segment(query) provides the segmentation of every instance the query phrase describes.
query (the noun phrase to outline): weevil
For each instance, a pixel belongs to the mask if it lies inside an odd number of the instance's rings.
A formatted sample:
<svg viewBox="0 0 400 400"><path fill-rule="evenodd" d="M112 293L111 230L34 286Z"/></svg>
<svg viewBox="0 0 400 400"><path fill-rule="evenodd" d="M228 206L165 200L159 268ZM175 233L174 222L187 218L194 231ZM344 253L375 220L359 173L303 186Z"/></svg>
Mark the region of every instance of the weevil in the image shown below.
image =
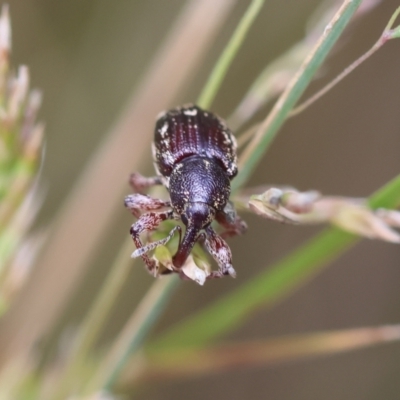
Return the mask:
<svg viewBox="0 0 400 400"><path fill-rule="evenodd" d="M166 273L177 272L184 278L181 269L198 240L217 262L219 269L211 273L207 278L218 278L227 275L236 276L232 263L231 250L223 238L244 233L247 227L244 221L237 215L233 204L229 201L230 193L230 182L237 174L236 140L224 121L214 114L195 105L185 105L160 114L157 119L152 147L154 165L158 176L147 178L137 173L131 174L130 183L136 193L129 195L125 198L125 206L139 219L131 226L130 233L137 248L132 257L141 257L150 273L157 275L155 260L150 258L147 253L160 245L165 245L178 230L179 236L178 249L172 258L173 270ZM161 222L169 219L182 221L186 229L182 239L180 225L175 226L166 238L143 245L140 236L143 232L155 230ZM143 190L154 185L164 185L169 193L170 201L160 200L143 194ZM211 224L215 220L226 230L220 235L216 233Z"/></svg>

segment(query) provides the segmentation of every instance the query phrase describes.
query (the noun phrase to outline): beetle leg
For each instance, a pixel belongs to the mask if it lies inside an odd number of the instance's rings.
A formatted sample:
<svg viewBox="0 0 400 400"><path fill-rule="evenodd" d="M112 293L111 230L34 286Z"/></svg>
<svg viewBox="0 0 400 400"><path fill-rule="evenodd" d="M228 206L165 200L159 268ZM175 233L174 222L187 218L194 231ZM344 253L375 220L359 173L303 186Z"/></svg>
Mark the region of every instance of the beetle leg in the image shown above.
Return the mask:
<svg viewBox="0 0 400 400"><path fill-rule="evenodd" d="M133 215L139 218L141 211L152 211L160 209L166 207L171 207L171 203L168 201L164 201L160 199L156 199L146 195L135 193L125 197L125 206L131 211Z"/></svg>
<svg viewBox="0 0 400 400"><path fill-rule="evenodd" d="M148 188L149 187L157 185L162 185L162 181L161 177L157 176L153 177L145 177L143 176L139 173L136 172L131 174L129 179L129 183L135 192L142 193L143 193L143 190Z"/></svg>
<svg viewBox="0 0 400 400"><path fill-rule="evenodd" d="M150 243L144 247L140 238L140 234L146 231L150 231L155 230L160 223L165 220L173 218L173 210L168 211L160 212L150 212L142 215L135 224L132 225L130 231L132 238L136 246L137 250L133 253L133 257L141 257L145 263L149 272L153 273L156 264L155 261L150 259L146 253L148 251L154 248L158 245L163 243L153 242L157 245L153 246L153 243ZM160 241L165 241L165 243L171 238L176 229L175 227L167 237L167 240L163 239Z"/></svg>
<svg viewBox="0 0 400 400"><path fill-rule="evenodd" d="M237 235L240 235L246 232L247 228L247 224L238 216L236 211L232 202L229 201L225 207L223 211L218 212L216 215L216 219L219 223L221 225L227 230L220 234L222 238L225 238Z"/></svg>
<svg viewBox="0 0 400 400"><path fill-rule="evenodd" d="M138 248L132 253L132 257L135 258L140 257L150 251L161 245L164 245L169 242L177 230L179 230L182 228L178 225L177 224L170 232L166 237L157 241L153 242L151 242L142 247Z"/></svg>
<svg viewBox="0 0 400 400"><path fill-rule="evenodd" d="M208 278L214 278L221 277L226 275L230 275L232 277L236 277L236 273L231 263L232 261L232 256L231 251L228 245L221 236L220 236L209 226L206 230L206 236L204 242L205 246L208 251L217 262L219 267L219 271L212 273Z"/></svg>

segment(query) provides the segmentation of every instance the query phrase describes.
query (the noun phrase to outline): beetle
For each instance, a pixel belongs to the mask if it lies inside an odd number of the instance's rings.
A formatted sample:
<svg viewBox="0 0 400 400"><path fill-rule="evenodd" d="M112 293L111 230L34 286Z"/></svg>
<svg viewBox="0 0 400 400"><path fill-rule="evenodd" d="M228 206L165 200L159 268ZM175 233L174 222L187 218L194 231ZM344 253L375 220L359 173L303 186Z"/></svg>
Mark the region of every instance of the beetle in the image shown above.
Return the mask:
<svg viewBox="0 0 400 400"><path fill-rule="evenodd" d="M154 165L158 176L147 178L137 173L133 173L130 178L130 184L136 193L129 195L125 198L125 206L139 219L131 226L130 233L137 249L131 256L142 258L151 274L157 275L156 262L146 254L160 245L165 245L178 230L180 236L178 248L172 259L172 271L168 270L164 273L176 272L185 278L181 270L196 242L202 243L218 264L219 269L211 273L207 278L218 278L227 275L236 276L231 259L231 251L224 238L245 232L247 225L237 214L233 205L229 200L230 194L230 182L237 174L236 140L224 121L214 114L195 105L189 104L160 114L157 119L152 147ZM180 225L175 226L166 238L143 245L140 236L143 232L155 230L161 222L169 219L182 221L185 227L185 232L182 239ZM154 185L164 185L169 192L170 202L144 195L143 190ZM216 233L211 224L215 220L226 230L220 235Z"/></svg>

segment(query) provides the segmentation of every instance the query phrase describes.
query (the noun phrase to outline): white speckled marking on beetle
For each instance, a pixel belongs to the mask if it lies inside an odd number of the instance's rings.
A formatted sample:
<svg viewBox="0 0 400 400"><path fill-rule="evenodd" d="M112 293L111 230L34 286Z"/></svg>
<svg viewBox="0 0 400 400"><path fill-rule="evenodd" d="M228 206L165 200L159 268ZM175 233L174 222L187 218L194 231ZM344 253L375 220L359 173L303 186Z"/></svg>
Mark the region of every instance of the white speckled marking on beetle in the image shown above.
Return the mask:
<svg viewBox="0 0 400 400"><path fill-rule="evenodd" d="M174 157L171 151L165 151L162 155L162 159L166 161L166 163L172 165L174 162Z"/></svg>
<svg viewBox="0 0 400 400"><path fill-rule="evenodd" d="M162 126L160 130L160 134L161 138L165 139L165 134L167 133L169 126L168 122L165 122L163 126Z"/></svg>
<svg viewBox="0 0 400 400"><path fill-rule="evenodd" d="M189 116L196 116L197 114L198 113L196 109L187 109L183 111L183 114Z"/></svg>

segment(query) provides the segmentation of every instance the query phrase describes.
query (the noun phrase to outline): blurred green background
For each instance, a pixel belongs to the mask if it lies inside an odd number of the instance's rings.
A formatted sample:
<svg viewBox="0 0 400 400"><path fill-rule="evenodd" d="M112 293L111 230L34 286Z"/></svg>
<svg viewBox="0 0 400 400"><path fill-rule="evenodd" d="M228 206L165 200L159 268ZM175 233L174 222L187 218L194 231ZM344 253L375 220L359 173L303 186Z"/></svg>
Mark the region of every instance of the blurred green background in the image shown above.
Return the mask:
<svg viewBox="0 0 400 400"><path fill-rule="evenodd" d="M180 0L102 0L34 1L10 0L13 35L12 65L28 64L33 85L43 90L45 96L40 119L46 122L46 154L43 171L43 181L47 189L47 196L39 221L42 226L51 222L96 148L119 116L127 100L134 90L185 2ZM400 41L389 43L342 83L304 113L287 122L250 184L290 184L301 190L316 189L326 194L365 197L400 172L400 117L398 96L400 92ZM230 339L251 339L294 333L396 323L400 317L400 249L395 245L364 240L322 274L272 311L260 311L239 330L231 335ZM389 345L352 353L274 366L244 369L178 382L156 384L141 389L134 398L143 399L209 398L250 399L268 398L281 399L398 399L400 384L398 377L400 344ZM227 77L212 109L222 116L228 116L258 74L267 64L303 37L308 18L321 1L315 0L267 0ZM281 225L246 214L249 230L246 236L230 240L238 279L209 282L203 288L186 281L179 287L157 329L159 331L235 287L312 236L318 229ZM307 92L312 93L364 52L376 41L399 2L383 0L379 5L348 28L318 77ZM123 206L121 197L121 207L105 246L101 247L90 271L83 281L58 328L60 334L66 327L76 325L86 312L133 220ZM104 343L119 331L122 325L153 280L138 261L133 269L104 338ZM240 0L181 102L195 100L213 65L249 2ZM150 147L147 161L139 171L145 175L153 175ZM132 131L132 136L152 135L153 126L145 132ZM130 170L115 179L127 180Z"/></svg>

